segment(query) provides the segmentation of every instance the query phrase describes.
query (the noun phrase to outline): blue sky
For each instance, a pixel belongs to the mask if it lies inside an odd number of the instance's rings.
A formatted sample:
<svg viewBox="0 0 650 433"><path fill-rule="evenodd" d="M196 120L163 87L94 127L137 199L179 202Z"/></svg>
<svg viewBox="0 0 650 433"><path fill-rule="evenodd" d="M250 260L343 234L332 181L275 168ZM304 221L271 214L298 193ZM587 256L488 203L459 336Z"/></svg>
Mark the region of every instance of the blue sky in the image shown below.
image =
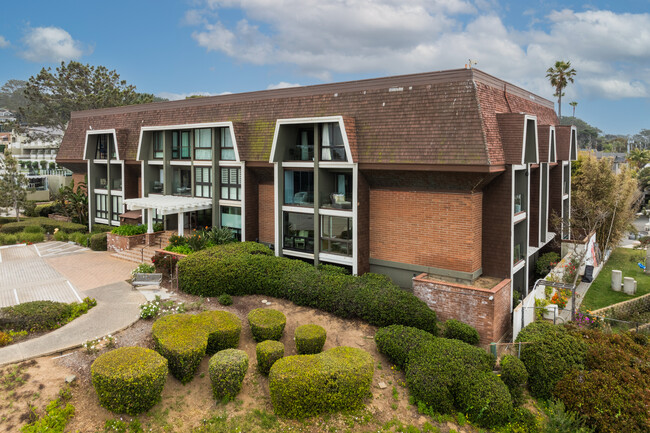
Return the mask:
<svg viewBox="0 0 650 433"><path fill-rule="evenodd" d="M0 18L0 85L10 79L27 79L44 67L54 67L61 61L75 60L116 70L122 77L142 91L174 99L193 94L215 94L350 80L463 67L469 58L479 61L476 67L553 100L553 91L545 77L545 70L559 59L570 60L578 72L575 84L566 89L562 113L571 114L570 100L579 102L575 114L607 133L632 134L650 126L650 2L646 0L563 0L408 0L150 0L74 1L27 0L3 3Z"/></svg>

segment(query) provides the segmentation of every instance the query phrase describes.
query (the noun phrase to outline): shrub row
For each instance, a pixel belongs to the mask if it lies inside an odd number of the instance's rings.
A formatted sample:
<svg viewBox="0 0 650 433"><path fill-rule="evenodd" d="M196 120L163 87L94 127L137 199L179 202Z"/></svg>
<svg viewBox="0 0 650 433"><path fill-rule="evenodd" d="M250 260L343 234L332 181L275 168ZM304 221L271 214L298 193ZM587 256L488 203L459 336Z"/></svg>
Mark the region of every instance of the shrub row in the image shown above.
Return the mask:
<svg viewBox="0 0 650 433"><path fill-rule="evenodd" d="M319 270L304 262L281 257L275 257L269 248L255 242L243 242L218 246L195 253L179 261L179 286L184 292L207 297L217 297L225 292L231 295L245 295L258 294L287 299L297 305L317 308L345 318L358 318L377 326L400 324L416 327L436 334L436 315L427 305L412 294L401 289L383 275L367 274L358 277L327 269Z"/></svg>
<svg viewBox="0 0 650 433"><path fill-rule="evenodd" d="M228 348L233 348L238 345L241 328L241 321L234 314L223 311L207 311L196 315L186 314L178 314L160 317L153 325L152 332L156 350L169 361L169 368L172 374L183 383L191 381L203 357L207 354L212 354Z"/></svg>
<svg viewBox="0 0 650 433"><path fill-rule="evenodd" d="M135 415L146 411L160 401L162 391L168 374L168 361L153 350L137 347L123 347L103 354L94 361L91 367L91 377L93 386L98 396L101 406L113 412Z"/></svg>
<svg viewBox="0 0 650 433"><path fill-rule="evenodd" d="M241 389L244 377L248 368L248 356L244 351L236 349L226 349L216 353L209 361L209 373L214 397L216 401L230 400L234 399Z"/></svg>
<svg viewBox="0 0 650 433"><path fill-rule="evenodd" d="M17 233L22 231L29 226L40 226L47 232L54 233L54 229L57 228L62 231L69 233L80 231L86 231L86 227L85 225L68 222L57 221L49 218L41 217L31 218L23 220L19 222L13 222L5 224L0 227L0 232L5 233Z"/></svg>
<svg viewBox="0 0 650 433"><path fill-rule="evenodd" d="M378 350L399 366L406 369L406 379L410 394L421 404L438 413L454 413L458 411L467 414L470 420L487 427L494 427L505 423L511 415L513 410L512 400L507 387L492 371L494 364L494 358L481 349L458 340L452 339L438 338L424 331L410 327L393 325L378 330L375 336Z"/></svg>
<svg viewBox="0 0 650 433"><path fill-rule="evenodd" d="M290 356L279 360L272 366L269 375L269 385L271 400L276 414L293 418L304 418L324 412L358 408L369 394L374 372L374 363L371 355L360 349L348 347L336 347L318 354Z"/></svg>
<svg viewBox="0 0 650 433"><path fill-rule="evenodd" d="M83 302L69 304L51 301L38 301L28 302L0 309L0 329L19 331L27 331L31 332L55 329L86 313L90 309L96 305L96 300L89 298L84 298Z"/></svg>

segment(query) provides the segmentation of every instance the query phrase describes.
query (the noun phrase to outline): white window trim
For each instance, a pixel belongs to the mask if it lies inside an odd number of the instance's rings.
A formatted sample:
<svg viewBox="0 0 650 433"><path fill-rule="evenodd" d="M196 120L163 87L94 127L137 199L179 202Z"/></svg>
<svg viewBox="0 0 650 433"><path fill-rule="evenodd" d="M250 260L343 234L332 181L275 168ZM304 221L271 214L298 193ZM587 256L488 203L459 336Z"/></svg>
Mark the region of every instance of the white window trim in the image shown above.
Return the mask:
<svg viewBox="0 0 650 433"><path fill-rule="evenodd" d="M533 130L535 137L535 163L539 163L539 143L538 138L537 117L530 115L524 115L524 129L522 147L521 160L521 164L525 164L525 157L527 136L528 130L527 126L528 120L533 120L534 123Z"/></svg>
<svg viewBox="0 0 650 433"><path fill-rule="evenodd" d="M195 160L193 165L199 167L212 167L212 161L208 160Z"/></svg>
<svg viewBox="0 0 650 433"><path fill-rule="evenodd" d="M119 148L116 135L116 129L93 130L91 129L86 131L86 136L84 146L84 157L85 159L87 154L88 140L89 136L92 135L111 134L113 135L116 154L117 160L121 160L119 154ZM110 147L109 145L108 153L110 154ZM105 161L104 159L100 161Z"/></svg>
<svg viewBox="0 0 650 433"><path fill-rule="evenodd" d="M94 218L94 222L101 224L104 224L109 225L109 221L108 219L100 218Z"/></svg>
<svg viewBox="0 0 650 433"><path fill-rule="evenodd" d="M218 202L219 206L239 207L242 207L242 201L226 200L219 199Z"/></svg>
<svg viewBox="0 0 650 433"><path fill-rule="evenodd" d="M192 161L190 160L182 160L184 161L178 160L174 160L176 161L169 161L169 165L172 166L190 166L192 165Z"/></svg>
<svg viewBox="0 0 650 433"><path fill-rule="evenodd" d="M100 164L107 165L107 160L95 159L94 159L91 161L95 164Z"/></svg>
<svg viewBox="0 0 650 433"><path fill-rule="evenodd" d="M146 161L148 165L155 166L162 166L164 165L164 161L160 159L156 159L154 160L148 160ZM142 162L144 162L143 160Z"/></svg>
<svg viewBox="0 0 650 433"><path fill-rule="evenodd" d="M300 207L287 205L283 205L282 207L282 211L285 212L301 213L306 214L314 214L314 208L312 207Z"/></svg>
<svg viewBox="0 0 650 433"><path fill-rule="evenodd" d="M319 257L319 261L321 260L323 261L345 265L353 266L354 260L352 256L346 256L327 253L320 252Z"/></svg>
<svg viewBox="0 0 650 433"><path fill-rule="evenodd" d="M352 218L354 213L352 209L346 210L333 209L325 208L319 208L319 215L330 216L343 217Z"/></svg>
<svg viewBox="0 0 650 433"><path fill-rule="evenodd" d="M331 123L338 122L341 132L346 150L347 162L350 164L354 163L346 130L344 121L342 116L327 116L323 117L296 118L282 119L277 119L276 124L269 161L270 163L281 162L279 157L276 155L277 147L277 141L280 127L283 125L308 124L321 123Z"/></svg>
<svg viewBox="0 0 650 433"><path fill-rule="evenodd" d="M307 253L291 250L282 249L282 255L285 256L291 256L304 258L309 259L314 259L314 254L312 253Z"/></svg>
<svg viewBox="0 0 650 433"><path fill-rule="evenodd" d="M550 125L549 130L549 135L548 158L548 163L553 163L557 162L557 158L556 137L556 131L555 126ZM551 154L556 158L552 159L551 158Z"/></svg>
<svg viewBox="0 0 650 433"><path fill-rule="evenodd" d="M312 168L314 167L314 163L312 162L282 162L283 169L284 168ZM320 161L319 164L320 166Z"/></svg>
<svg viewBox="0 0 650 433"><path fill-rule="evenodd" d="M151 131L180 130L211 128L219 128L228 127L231 135L231 139L236 158L234 162L241 162L238 150L238 147L234 132L234 124L230 120L225 122L198 123L192 124L182 124L158 126L144 126L140 128L140 133L137 151L137 160L144 160L141 155L142 147L142 143L144 132Z"/></svg>

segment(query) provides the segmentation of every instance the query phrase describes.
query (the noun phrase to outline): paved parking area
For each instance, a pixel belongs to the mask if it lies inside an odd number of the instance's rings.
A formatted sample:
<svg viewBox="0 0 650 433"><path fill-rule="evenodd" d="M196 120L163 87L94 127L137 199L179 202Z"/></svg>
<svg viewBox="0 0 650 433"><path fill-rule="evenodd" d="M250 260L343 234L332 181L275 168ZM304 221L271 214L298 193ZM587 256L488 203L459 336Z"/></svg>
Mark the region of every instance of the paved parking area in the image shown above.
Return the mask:
<svg viewBox="0 0 650 433"><path fill-rule="evenodd" d="M34 244L37 254L41 257L54 257L82 252L90 251L88 248L82 247L74 243L52 241L38 244Z"/></svg>
<svg viewBox="0 0 650 433"><path fill-rule="evenodd" d="M25 245L0 248L0 307L4 307L37 300L49 300L68 303L81 301L82 299L76 287L66 278L49 265L40 255L40 250L34 245ZM45 243L41 246L54 243ZM53 244L64 244L57 242Z"/></svg>

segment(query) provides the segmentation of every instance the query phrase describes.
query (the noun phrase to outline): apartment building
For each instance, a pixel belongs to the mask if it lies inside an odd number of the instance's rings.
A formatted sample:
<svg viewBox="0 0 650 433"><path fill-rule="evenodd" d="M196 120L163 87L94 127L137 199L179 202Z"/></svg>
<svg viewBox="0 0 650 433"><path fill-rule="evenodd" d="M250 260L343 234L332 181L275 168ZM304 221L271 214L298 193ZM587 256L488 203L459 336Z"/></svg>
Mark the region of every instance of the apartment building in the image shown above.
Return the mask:
<svg viewBox="0 0 650 433"><path fill-rule="evenodd" d="M143 223L158 221L182 233L191 228L215 225L231 228L241 240L256 240L271 245L278 255L346 266L354 273L377 272L388 274L402 287L410 287L413 277L423 273L451 283L470 286L483 275L509 281L508 290L526 294L537 255L560 233L548 223L553 212L566 219L570 211L570 161L576 158L576 127L559 126L552 102L476 69L463 69L330 84L235 94L73 113L56 160L80 177L88 176L91 223L119 225L119 217L126 209L140 211Z"/></svg>

